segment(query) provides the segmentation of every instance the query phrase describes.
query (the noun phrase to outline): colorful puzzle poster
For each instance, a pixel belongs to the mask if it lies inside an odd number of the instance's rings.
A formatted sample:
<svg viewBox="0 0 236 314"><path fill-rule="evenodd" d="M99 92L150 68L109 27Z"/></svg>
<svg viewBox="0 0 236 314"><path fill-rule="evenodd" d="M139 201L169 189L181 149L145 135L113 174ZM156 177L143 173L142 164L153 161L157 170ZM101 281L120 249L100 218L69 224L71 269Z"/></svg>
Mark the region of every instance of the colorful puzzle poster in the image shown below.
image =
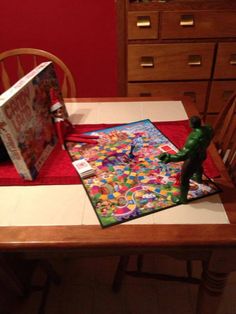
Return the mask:
<svg viewBox="0 0 236 314"><path fill-rule="evenodd" d="M92 132L85 134L96 135L100 136L96 145L67 142L67 149L73 161L77 160L84 159L89 163L94 170L94 175L82 181L98 218L102 227L106 227L150 214L177 205L172 200L172 196L178 196L180 193L180 175L182 162L165 164L157 158L162 152L174 153L179 150L147 119L140 121ZM190 189L188 195L189 201L219 192L217 186L206 177L201 185L191 179Z"/></svg>

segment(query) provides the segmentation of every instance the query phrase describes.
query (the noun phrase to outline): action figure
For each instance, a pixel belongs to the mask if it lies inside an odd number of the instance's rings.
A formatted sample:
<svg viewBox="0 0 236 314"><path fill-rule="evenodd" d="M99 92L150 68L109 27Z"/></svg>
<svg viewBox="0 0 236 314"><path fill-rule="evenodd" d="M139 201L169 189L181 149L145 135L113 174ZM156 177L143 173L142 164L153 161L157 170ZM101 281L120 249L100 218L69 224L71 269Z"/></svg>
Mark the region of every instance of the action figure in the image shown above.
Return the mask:
<svg viewBox="0 0 236 314"><path fill-rule="evenodd" d="M131 143L131 147L130 151L129 156L130 159L134 159L135 157L135 155L133 153L136 147L136 150L141 148L143 145L143 143L142 134L138 133L135 133L135 138L133 139Z"/></svg>
<svg viewBox="0 0 236 314"><path fill-rule="evenodd" d="M98 142L94 139L98 139L98 136L93 136L81 134L77 132L72 124L68 119L64 104L60 102L59 98L56 94L56 93L55 89L51 88L50 93L51 102L51 106L50 110L53 115L56 130L59 141L63 150L65 149L65 141L78 142L93 144L95 144Z"/></svg>
<svg viewBox="0 0 236 314"><path fill-rule="evenodd" d="M192 176L194 175L195 179L198 183L202 182L203 167L202 165L207 156L207 149L212 139L213 135L213 131L212 127L208 125L202 126L200 118L197 116L192 116L190 119L190 125L193 130L188 137L186 142L182 149L175 154L162 153L159 157L160 160L165 163L174 162L184 161L181 171L180 186L180 197L173 197L174 202L179 203L187 203L187 197Z"/></svg>

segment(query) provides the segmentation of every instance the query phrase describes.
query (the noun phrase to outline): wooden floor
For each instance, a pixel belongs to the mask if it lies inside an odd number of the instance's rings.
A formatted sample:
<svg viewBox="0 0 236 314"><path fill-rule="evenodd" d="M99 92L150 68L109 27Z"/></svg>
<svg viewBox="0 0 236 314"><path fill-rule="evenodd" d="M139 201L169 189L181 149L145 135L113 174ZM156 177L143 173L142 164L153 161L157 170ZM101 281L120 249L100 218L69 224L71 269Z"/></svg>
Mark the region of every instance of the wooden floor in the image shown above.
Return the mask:
<svg viewBox="0 0 236 314"><path fill-rule="evenodd" d="M146 313L151 314L171 314L175 313L188 314L193 314L195 309L196 304L197 286L183 283L164 282L151 279L137 278L126 276L121 291L117 293L112 292L111 287L114 274L117 264L119 258L113 257L91 258L79 258L70 256L62 258L54 258L52 262L55 268L62 277L62 283L58 286L52 285L50 291L46 307L46 314L102 314L106 313L115 314L142 314ZM29 298L24 301L14 298L5 287L1 286L0 297L0 314L37 314L41 293L39 292L33 292ZM177 275L185 275L185 265L183 262L174 260L168 257L152 255L147 255L144 261L144 270L149 271L155 271L169 273ZM230 277L227 285L219 313L217 314L236 314L236 273L233 273ZM201 270L201 264L197 261L193 263L194 276L200 276ZM34 283L40 283L44 277L40 272L39 272L35 274ZM131 258L129 266L130 269L134 267L135 258Z"/></svg>

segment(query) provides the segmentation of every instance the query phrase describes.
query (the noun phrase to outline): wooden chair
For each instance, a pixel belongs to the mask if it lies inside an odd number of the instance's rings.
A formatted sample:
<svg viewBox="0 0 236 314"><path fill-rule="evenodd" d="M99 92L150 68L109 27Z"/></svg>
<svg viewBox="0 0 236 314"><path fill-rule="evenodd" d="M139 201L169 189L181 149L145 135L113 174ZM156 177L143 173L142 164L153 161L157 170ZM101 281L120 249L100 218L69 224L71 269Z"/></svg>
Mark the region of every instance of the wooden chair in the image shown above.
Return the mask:
<svg viewBox="0 0 236 314"><path fill-rule="evenodd" d="M200 278L194 277L192 274L192 264L191 266L192 261L188 260L186 263L186 275L178 276L170 274L156 273L151 272L143 271L143 264L145 256L140 254L136 258L136 270L127 270L130 258L131 257L127 255L123 256L120 256L119 262L113 279L112 288L113 292L119 292L124 278L126 274L127 275L138 278L149 278L158 280L162 281L179 282L199 285L201 281Z"/></svg>
<svg viewBox="0 0 236 314"><path fill-rule="evenodd" d="M17 299L20 299L24 302L27 297L30 297L33 292L41 291L41 298L37 312L37 314L46 314L46 305L49 292L51 284L58 285L62 282L60 277L53 268L51 264L47 259L41 258L34 258L26 259L24 253L0 253L0 280L4 285L6 290L7 290L14 294ZM44 281L40 280L40 284L34 284L33 281L34 274L37 270L41 270L44 275Z"/></svg>
<svg viewBox="0 0 236 314"><path fill-rule="evenodd" d="M43 50L31 48L18 48L0 53L0 66L1 70L0 79L0 92L2 83L2 92L6 90L11 86L18 80L26 74L40 63L44 61L53 61L60 83L63 97L76 97L76 86L75 81L71 72L64 62L56 56L51 53L47 52Z"/></svg>
<svg viewBox="0 0 236 314"><path fill-rule="evenodd" d="M31 257L31 254L0 254L0 273L4 273L6 282L11 286L12 290L17 296L24 297L29 296L34 291L42 291L42 297L39 305L38 314L44 314L46 309L46 303L49 292L50 284L60 284L60 276L56 273L47 257L42 257L42 254ZM0 53L0 90L5 91L17 81L40 63L46 61L53 61L60 83L61 82L62 93L64 97L76 97L76 87L74 79L68 67L56 56L48 52L41 50L30 48L20 48L18 49L10 50ZM31 281L33 274L37 269L41 269L45 275L45 282L41 285L34 285ZM4 159L6 156L0 139L0 145L1 155L0 159Z"/></svg>
<svg viewBox="0 0 236 314"><path fill-rule="evenodd" d="M213 140L219 153L222 158L230 176L231 176L233 182L236 186L236 93L235 93L221 110L213 126L215 134Z"/></svg>

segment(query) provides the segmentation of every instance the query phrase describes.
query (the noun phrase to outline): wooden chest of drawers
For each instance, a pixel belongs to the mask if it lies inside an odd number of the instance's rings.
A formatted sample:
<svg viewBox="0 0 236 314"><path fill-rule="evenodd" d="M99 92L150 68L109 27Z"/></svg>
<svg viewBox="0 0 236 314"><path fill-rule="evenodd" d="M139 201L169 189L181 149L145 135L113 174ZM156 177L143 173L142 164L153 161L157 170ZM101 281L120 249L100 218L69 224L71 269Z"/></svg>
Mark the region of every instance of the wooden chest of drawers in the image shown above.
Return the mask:
<svg viewBox="0 0 236 314"><path fill-rule="evenodd" d="M124 96L164 96L168 95L176 97L187 95L193 99L202 115L207 115L207 119L212 120L224 103L236 89L236 2L227 0L174 0L164 1L153 0L147 1L117 0L119 68L119 95Z"/></svg>

